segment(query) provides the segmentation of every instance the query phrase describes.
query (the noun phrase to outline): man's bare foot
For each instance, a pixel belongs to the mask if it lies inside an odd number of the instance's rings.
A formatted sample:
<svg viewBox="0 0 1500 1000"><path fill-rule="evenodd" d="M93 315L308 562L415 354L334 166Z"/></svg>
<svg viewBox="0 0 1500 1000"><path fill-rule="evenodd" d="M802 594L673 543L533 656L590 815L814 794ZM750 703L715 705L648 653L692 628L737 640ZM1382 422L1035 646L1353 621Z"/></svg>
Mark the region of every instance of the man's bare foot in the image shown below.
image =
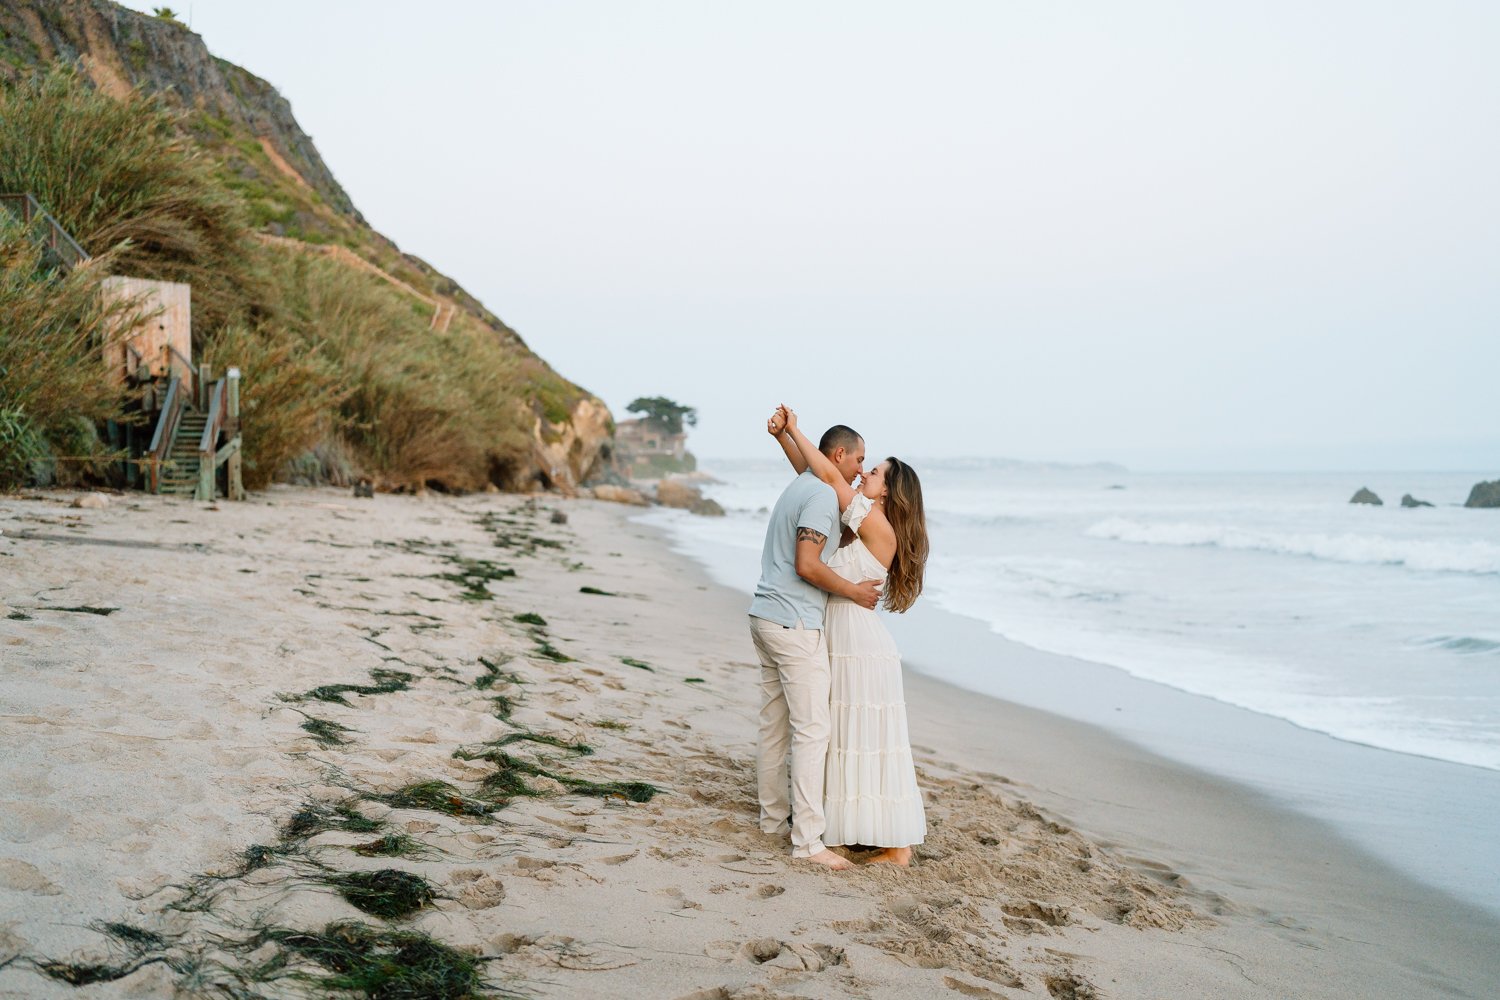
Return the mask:
<svg viewBox="0 0 1500 1000"><path fill-rule="evenodd" d="M880 854L866 862L866 864L891 864L903 867L910 866L913 855L912 847L902 847L900 848L886 848Z"/></svg>
<svg viewBox="0 0 1500 1000"><path fill-rule="evenodd" d="M824 866L833 870L843 870L853 867L852 863L840 855L827 848L825 848L820 852L802 860Z"/></svg>

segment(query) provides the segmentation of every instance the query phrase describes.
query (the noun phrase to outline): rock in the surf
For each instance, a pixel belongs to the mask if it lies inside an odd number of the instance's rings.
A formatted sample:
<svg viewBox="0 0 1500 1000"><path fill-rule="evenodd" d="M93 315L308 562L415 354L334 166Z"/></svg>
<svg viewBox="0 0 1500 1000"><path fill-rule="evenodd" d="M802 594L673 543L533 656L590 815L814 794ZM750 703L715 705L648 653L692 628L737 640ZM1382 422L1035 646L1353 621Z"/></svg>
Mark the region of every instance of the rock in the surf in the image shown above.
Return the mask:
<svg viewBox="0 0 1500 1000"><path fill-rule="evenodd" d="M1401 499L1401 505L1407 508L1434 507L1432 503L1414 498L1411 494L1404 494Z"/></svg>
<svg viewBox="0 0 1500 1000"><path fill-rule="evenodd" d="M1477 483L1472 489L1464 506L1472 508L1500 508L1500 480Z"/></svg>
<svg viewBox="0 0 1500 1000"><path fill-rule="evenodd" d="M1353 496L1349 502L1354 503L1376 505L1383 505L1383 501L1372 491L1362 486Z"/></svg>

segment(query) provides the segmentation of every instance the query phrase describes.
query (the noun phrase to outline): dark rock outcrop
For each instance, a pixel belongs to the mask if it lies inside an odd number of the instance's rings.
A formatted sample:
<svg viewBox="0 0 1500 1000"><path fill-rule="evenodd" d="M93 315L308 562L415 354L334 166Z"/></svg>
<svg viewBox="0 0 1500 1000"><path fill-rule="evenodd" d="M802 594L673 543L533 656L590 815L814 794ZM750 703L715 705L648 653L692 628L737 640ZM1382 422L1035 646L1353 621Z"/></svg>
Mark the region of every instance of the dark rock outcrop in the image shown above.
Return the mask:
<svg viewBox="0 0 1500 1000"><path fill-rule="evenodd" d="M693 513L708 516L723 516L725 512L719 504L711 499L705 498L698 487L677 479L664 479L659 482L656 489L657 501L665 506L688 510Z"/></svg>
<svg viewBox="0 0 1500 1000"><path fill-rule="evenodd" d="M1383 501L1372 491L1367 488L1363 487L1353 495L1349 502L1354 503L1376 505L1383 505Z"/></svg>
<svg viewBox="0 0 1500 1000"><path fill-rule="evenodd" d="M1401 499L1401 506L1408 508L1429 507L1434 507L1432 503L1414 498L1411 494L1404 494Z"/></svg>
<svg viewBox="0 0 1500 1000"><path fill-rule="evenodd" d="M1477 483L1472 489L1464 507L1472 508L1500 508L1500 479Z"/></svg>

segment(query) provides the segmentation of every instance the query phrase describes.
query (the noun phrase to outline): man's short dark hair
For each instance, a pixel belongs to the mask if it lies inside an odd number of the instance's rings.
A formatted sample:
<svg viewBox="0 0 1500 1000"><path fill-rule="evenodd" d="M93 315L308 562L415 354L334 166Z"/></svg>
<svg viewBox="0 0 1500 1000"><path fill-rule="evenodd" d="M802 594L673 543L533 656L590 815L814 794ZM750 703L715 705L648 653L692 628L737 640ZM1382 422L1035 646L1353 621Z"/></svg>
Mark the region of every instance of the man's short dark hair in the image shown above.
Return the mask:
<svg viewBox="0 0 1500 1000"><path fill-rule="evenodd" d="M839 448L843 448L848 451L854 451L863 441L862 436L848 426L840 424L831 427L823 434L818 447L821 452L830 457Z"/></svg>

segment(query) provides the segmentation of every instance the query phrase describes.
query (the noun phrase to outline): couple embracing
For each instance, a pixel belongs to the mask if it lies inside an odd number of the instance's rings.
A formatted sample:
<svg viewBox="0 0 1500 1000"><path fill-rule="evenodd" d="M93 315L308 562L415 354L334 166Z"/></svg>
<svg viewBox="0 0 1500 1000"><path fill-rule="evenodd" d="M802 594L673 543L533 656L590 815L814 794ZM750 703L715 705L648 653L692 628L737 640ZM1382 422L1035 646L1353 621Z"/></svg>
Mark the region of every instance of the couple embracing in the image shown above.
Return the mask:
<svg viewBox="0 0 1500 1000"><path fill-rule="evenodd" d="M766 424L799 476L783 491L771 514L763 550L761 575L749 613L751 633L761 666L761 703L758 755L759 826L766 834L791 836L792 856L838 870L852 864L829 846L882 849L870 862L908 865L927 828L909 745L899 651L874 610L882 602L887 610L904 613L920 594L928 546L920 483L911 467L892 457L865 471L865 444L860 435L843 424L828 429L816 446L800 431L795 414L782 405Z"/></svg>

